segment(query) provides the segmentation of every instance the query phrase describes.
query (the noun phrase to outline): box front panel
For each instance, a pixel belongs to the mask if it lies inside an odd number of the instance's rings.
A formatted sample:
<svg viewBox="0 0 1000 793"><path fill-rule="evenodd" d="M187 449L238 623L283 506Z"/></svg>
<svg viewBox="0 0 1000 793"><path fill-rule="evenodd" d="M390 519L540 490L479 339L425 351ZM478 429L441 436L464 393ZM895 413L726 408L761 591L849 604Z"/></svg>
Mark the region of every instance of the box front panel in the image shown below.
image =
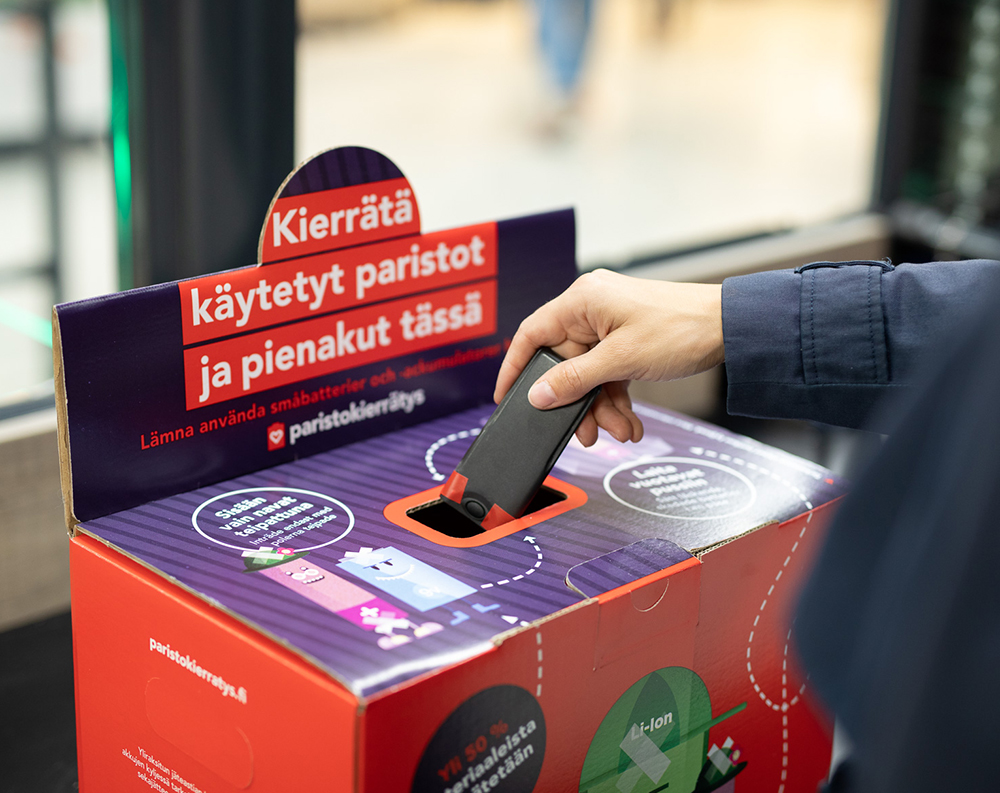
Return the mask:
<svg viewBox="0 0 1000 793"><path fill-rule="evenodd" d="M80 535L71 541L71 562L80 785L83 791L223 791L354 790L357 702L334 683L291 654L92 539Z"/></svg>
<svg viewBox="0 0 1000 793"><path fill-rule="evenodd" d="M366 715L363 790L456 793L547 791L614 791L623 774L636 793L669 784L671 789L693 790L705 760L701 745L715 711L693 671L700 565L691 558L665 572L564 613L505 640L495 651L371 702ZM406 741L396 741L391 765L374 760L399 724L407 724ZM658 782L644 788L635 774L644 765ZM647 761L646 754L653 747L660 760Z"/></svg>

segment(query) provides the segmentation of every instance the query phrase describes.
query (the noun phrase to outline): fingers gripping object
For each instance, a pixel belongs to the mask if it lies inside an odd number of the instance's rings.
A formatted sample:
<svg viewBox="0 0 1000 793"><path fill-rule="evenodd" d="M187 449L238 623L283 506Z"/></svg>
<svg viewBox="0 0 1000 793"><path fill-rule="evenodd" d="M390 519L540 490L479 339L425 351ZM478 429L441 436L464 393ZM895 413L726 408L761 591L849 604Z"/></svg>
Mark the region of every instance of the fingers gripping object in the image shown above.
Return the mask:
<svg viewBox="0 0 1000 793"><path fill-rule="evenodd" d="M538 378L564 359L548 348L540 348L503 399L445 484L441 493L442 501L488 531L522 515L587 412L600 390L599 386L572 404L541 411L528 403L528 391Z"/></svg>

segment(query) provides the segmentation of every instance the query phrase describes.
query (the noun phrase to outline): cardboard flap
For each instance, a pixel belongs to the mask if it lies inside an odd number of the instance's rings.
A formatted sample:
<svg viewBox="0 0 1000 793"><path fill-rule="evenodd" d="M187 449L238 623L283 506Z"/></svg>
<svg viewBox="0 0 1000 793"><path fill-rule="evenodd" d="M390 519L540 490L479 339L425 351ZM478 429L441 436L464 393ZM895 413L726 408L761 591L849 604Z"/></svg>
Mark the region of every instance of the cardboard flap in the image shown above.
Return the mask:
<svg viewBox="0 0 1000 793"><path fill-rule="evenodd" d="M567 585L585 597L596 597L619 587L629 585L690 558L692 554L668 540L660 538L648 538L570 568L566 577Z"/></svg>
<svg viewBox="0 0 1000 793"><path fill-rule="evenodd" d="M595 650L594 669L599 668L631 653L633 646L647 642L655 636L672 632L676 634L675 644L690 646L691 656L694 651L694 628L698 621L700 593L700 562L693 557L598 597L600 606L598 634Z"/></svg>

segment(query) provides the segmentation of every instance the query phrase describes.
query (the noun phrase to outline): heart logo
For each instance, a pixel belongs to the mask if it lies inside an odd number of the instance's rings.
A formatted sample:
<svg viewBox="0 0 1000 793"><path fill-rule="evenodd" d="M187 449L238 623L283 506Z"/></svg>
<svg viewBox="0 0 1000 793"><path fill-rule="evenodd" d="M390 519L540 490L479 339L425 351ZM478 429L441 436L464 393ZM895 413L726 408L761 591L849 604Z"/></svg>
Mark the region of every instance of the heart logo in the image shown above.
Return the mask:
<svg viewBox="0 0 1000 793"><path fill-rule="evenodd" d="M285 447L285 424L278 422L268 427L267 432L267 436L268 450L271 451Z"/></svg>

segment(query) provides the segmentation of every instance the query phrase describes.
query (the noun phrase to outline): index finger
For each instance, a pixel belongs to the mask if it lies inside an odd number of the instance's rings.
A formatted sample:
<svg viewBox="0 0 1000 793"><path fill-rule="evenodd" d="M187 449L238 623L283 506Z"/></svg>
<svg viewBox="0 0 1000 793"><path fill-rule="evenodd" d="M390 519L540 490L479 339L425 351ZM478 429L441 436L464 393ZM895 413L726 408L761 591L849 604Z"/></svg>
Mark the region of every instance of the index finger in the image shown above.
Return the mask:
<svg viewBox="0 0 1000 793"><path fill-rule="evenodd" d="M563 292L536 310L522 321L507 351L499 372L493 399L498 403L513 385L538 348L549 347L566 359L586 353L600 339L589 315L589 308L600 295L594 293L595 282L592 275L586 274L576 280Z"/></svg>
<svg viewBox="0 0 1000 793"><path fill-rule="evenodd" d="M542 347L549 347L564 358L572 358L590 350L589 339L573 338L583 336L573 322L572 306L567 306L566 296L562 295L537 310L522 322L511 343L500 368L494 395L494 402L499 403L518 378L537 350Z"/></svg>
<svg viewBox="0 0 1000 793"><path fill-rule="evenodd" d="M538 309L522 321L509 347L501 364L494 393L494 401L498 404L512 386L538 349L543 346L554 347L558 346L566 340L566 332L554 318L549 318L557 308L553 304L557 301L551 301Z"/></svg>

